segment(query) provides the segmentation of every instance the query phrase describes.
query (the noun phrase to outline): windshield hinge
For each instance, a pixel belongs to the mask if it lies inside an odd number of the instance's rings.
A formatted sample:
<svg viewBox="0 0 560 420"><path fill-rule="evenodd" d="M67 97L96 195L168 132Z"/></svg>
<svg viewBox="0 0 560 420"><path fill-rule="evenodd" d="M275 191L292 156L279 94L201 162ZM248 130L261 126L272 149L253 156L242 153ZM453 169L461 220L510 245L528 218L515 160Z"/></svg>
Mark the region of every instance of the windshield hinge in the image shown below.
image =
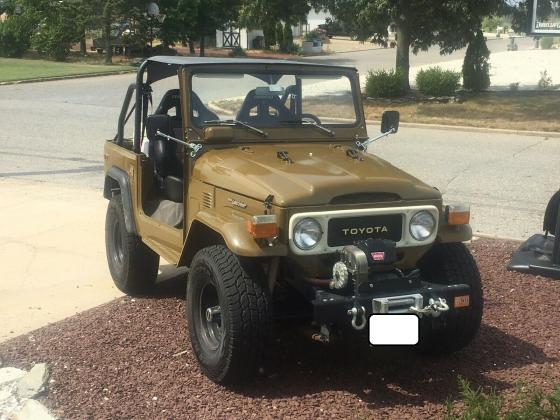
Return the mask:
<svg viewBox="0 0 560 420"><path fill-rule="evenodd" d="M277 158L278 158L285 162L292 165L293 161L289 156L287 151L278 151L277 154Z"/></svg>

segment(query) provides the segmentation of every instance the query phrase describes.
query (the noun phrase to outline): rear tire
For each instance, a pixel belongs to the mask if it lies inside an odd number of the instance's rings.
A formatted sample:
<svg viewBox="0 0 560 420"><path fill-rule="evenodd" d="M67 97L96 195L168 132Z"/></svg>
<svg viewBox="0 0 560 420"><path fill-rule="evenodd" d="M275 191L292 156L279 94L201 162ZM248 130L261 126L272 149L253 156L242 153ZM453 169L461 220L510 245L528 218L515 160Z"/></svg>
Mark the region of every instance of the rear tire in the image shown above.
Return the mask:
<svg viewBox="0 0 560 420"><path fill-rule="evenodd" d="M206 247L196 254L191 264L187 286L186 312L191 343L200 366L205 375L216 383L233 385L244 382L252 378L263 360L265 348L270 333L271 319L271 308L269 292L266 286L263 273L258 266L246 260L242 260L223 245Z"/></svg>
<svg viewBox="0 0 560 420"><path fill-rule="evenodd" d="M110 273L117 288L126 294L133 295L144 294L150 291L156 281L159 267L159 255L146 246L136 235L127 232L125 224L124 213L121 195L111 198L107 211L105 229L106 252Z"/></svg>
<svg viewBox="0 0 560 420"><path fill-rule="evenodd" d="M457 351L468 345L475 337L480 327L483 311L483 295L479 270L474 259L466 246L460 242L450 244L437 244L424 256L419 265L422 273L423 280L433 283L446 284L466 284L470 286L470 304L468 308L453 310L448 314L444 314L439 318L426 318L421 321L419 351L423 353L434 354L442 354ZM454 302L448 302L451 308ZM436 324L439 328L432 328Z"/></svg>

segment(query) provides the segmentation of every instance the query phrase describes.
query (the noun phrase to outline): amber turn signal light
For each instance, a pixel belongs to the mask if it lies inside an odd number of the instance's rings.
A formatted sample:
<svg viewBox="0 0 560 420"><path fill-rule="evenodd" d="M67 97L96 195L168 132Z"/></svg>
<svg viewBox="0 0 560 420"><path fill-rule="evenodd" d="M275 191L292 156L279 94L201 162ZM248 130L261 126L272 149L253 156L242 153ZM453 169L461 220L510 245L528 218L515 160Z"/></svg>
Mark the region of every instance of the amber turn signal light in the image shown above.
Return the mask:
<svg viewBox="0 0 560 420"><path fill-rule="evenodd" d="M447 216L447 221L449 225L464 225L469 224L470 220L470 206L461 204L455 204L453 205L448 205L446 210Z"/></svg>
<svg viewBox="0 0 560 420"><path fill-rule="evenodd" d="M277 215L259 215L253 217L247 221L247 225L248 231L254 239L265 239L274 238L278 236L278 230Z"/></svg>

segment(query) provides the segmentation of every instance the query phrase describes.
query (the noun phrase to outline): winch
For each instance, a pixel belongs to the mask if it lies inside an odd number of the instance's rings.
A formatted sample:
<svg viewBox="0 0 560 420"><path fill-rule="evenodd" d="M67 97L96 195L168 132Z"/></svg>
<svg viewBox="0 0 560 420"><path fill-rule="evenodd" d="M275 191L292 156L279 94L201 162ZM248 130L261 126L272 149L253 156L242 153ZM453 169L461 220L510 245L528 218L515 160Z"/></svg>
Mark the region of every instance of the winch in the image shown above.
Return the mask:
<svg viewBox="0 0 560 420"><path fill-rule="evenodd" d="M388 240L368 239L345 247L340 252L340 260L334 264L332 280L329 285L331 289L345 289L352 281L355 291L357 292L361 284L368 283L370 272L383 272L395 270L394 265L397 261L396 242Z"/></svg>

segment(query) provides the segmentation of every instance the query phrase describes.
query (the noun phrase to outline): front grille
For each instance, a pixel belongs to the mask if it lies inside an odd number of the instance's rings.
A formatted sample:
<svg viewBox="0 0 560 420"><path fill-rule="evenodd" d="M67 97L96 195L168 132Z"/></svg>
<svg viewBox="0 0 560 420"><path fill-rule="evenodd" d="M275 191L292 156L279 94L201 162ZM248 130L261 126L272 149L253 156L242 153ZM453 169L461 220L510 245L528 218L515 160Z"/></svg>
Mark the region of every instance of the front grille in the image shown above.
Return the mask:
<svg viewBox="0 0 560 420"><path fill-rule="evenodd" d="M335 218L329 220L328 225L328 247L336 247L354 244L356 241L368 239L368 238L392 240L396 242L400 241L402 237L403 219L403 215L381 215L353 217Z"/></svg>

